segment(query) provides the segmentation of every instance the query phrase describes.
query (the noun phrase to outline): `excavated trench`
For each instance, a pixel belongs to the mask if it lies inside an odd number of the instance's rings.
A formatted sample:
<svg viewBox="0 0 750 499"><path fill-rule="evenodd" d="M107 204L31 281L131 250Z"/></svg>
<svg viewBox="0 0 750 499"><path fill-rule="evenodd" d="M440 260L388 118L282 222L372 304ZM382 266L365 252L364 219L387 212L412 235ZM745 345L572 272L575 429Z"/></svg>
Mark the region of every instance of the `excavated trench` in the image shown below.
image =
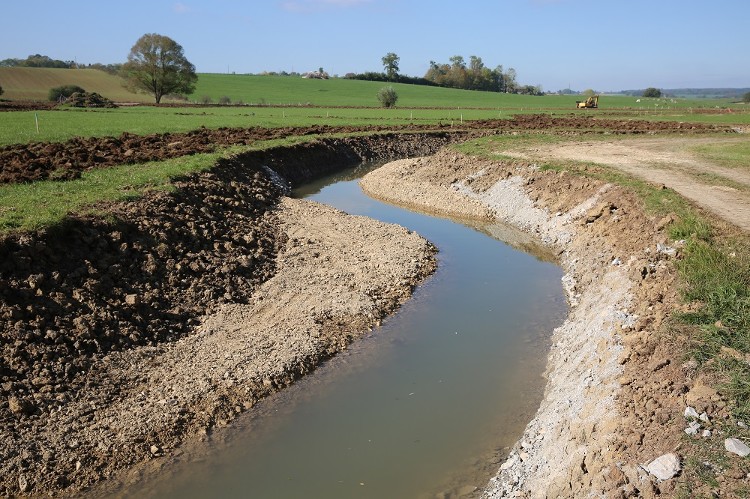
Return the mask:
<svg viewBox="0 0 750 499"><path fill-rule="evenodd" d="M211 171L176 180L174 193L151 193L141 199L107 206L108 218L72 215L62 225L37 232L6 236L0 243L0 429L4 437L0 443L0 495L80 490L144 459L143 441L172 446L197 427L207 428L235 414L230 400L219 401L210 411L188 412L128 444L106 452L63 437L71 428L49 428L49 415L85 401L91 407L68 419L77 431L96 420L98 408L130 394L120 380L100 376L99 367L106 356L135 349L159 350L189 335L203 316L228 303L247 303L258 286L274 275L278 250L286 242L273 211L284 191L268 177L267 165L297 185L324 174L365 161L431 154L461 134L431 133L324 139L291 147L248 153L218 163ZM255 386L255 399L286 385L311 366L290 366L288 373L270 385ZM330 345L328 353L301 362L315 364L340 347Z"/></svg>

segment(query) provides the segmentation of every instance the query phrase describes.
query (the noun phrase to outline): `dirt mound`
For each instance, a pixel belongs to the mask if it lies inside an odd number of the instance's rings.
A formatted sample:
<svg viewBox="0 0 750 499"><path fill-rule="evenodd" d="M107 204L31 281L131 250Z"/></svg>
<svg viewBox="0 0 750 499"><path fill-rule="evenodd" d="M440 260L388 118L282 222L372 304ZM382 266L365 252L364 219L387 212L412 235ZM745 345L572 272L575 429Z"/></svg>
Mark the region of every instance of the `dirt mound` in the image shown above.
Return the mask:
<svg viewBox="0 0 750 499"><path fill-rule="evenodd" d="M218 148L231 145L247 145L257 141L316 134L352 133L363 131L422 131L438 129L456 131L463 130L478 134L523 131L583 133L609 133L626 134L659 132L664 133L686 133L733 132L731 128L708 125L636 120L613 120L584 116L517 115L514 119L467 122L455 127L450 124L431 125L339 127L325 126L278 128L238 128L200 129L185 133L170 133L141 136L125 133L118 137L76 138L60 143L37 143L14 145L0 148L0 183L28 182L50 178L65 180L77 178L86 170L123 164L140 163L214 151Z"/></svg>
<svg viewBox="0 0 750 499"><path fill-rule="evenodd" d="M84 108L117 108L118 106L108 99L95 92L75 92L68 97L63 104L64 106Z"/></svg>

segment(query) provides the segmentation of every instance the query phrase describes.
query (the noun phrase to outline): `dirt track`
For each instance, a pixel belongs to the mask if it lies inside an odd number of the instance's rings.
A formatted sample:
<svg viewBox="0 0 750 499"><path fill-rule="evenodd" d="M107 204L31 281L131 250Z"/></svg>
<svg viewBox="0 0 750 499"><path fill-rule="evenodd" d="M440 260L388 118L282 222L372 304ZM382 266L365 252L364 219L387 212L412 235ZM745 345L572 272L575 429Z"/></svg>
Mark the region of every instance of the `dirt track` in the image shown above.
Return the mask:
<svg viewBox="0 0 750 499"><path fill-rule="evenodd" d="M604 141L567 143L560 145L537 147L532 151L497 151L498 153L534 161L569 160L600 164L616 168L634 176L671 188L700 206L746 231L750 231L750 172L723 167L698 157L690 148L704 144L734 144L747 141L747 138L693 138L684 138L623 140L611 142Z"/></svg>

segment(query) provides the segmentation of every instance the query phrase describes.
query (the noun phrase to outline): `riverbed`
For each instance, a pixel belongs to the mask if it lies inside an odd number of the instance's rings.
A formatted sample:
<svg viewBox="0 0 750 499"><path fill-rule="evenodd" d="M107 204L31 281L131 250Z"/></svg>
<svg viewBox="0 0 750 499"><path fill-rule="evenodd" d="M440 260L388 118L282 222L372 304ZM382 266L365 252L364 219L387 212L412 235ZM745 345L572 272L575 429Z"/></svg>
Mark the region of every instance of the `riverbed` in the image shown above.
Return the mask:
<svg viewBox="0 0 750 499"><path fill-rule="evenodd" d="M550 332L564 320L567 308L560 280L562 272L540 248L536 255L522 252L489 235L514 233L509 227L433 217L381 203L364 195L355 180L373 167L365 165L320 180L297 190L293 195L333 206L354 215L362 215L405 226L432 241L439 248L437 273L416 291L412 300L378 329L288 389L266 399L224 434L203 462L182 464L169 478L129 492L125 496L182 497L378 497L432 497L439 493L469 495L485 485L538 407L544 387L544 371Z"/></svg>

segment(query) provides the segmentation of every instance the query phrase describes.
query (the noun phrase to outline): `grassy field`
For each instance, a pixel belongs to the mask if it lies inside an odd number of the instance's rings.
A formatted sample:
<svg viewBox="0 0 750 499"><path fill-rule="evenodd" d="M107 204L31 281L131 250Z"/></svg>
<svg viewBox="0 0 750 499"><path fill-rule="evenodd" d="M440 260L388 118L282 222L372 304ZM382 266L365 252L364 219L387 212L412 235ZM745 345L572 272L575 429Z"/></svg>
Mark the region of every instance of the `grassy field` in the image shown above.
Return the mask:
<svg viewBox="0 0 750 499"><path fill-rule="evenodd" d="M575 110L576 96L528 96L395 84L399 97L396 109L380 109L375 96L384 83L338 79L313 80L291 77L201 74L193 100L205 95L215 102L225 95L233 102L243 101L243 106L230 106L163 108L140 106L97 110L67 109L48 111L0 113L0 146L35 141L63 141L76 136L117 136L124 132L139 134L189 131L197 128L306 126L325 124L337 126L348 125L459 124L464 120L500 119L521 113L585 114L610 118L667 120L723 124L750 125L750 111L743 104L733 104L731 110L726 108L728 101L710 100L639 99L626 96L601 96L599 110ZM131 101L148 98L125 92L119 79L101 71L27 68L0 68L0 83L7 92L3 97L16 98L24 92L44 98L49 87L65 83L75 83L115 99ZM65 79L69 76L88 79Z"/></svg>
<svg viewBox="0 0 750 499"><path fill-rule="evenodd" d="M206 95L216 102L224 95L234 102L276 105L351 106L378 107L376 96L379 89L387 85L392 85L400 97L397 106L407 108L432 107L451 108L528 109L543 110L555 109L574 110L576 100L581 100L582 96L564 95L531 96L430 87L413 85L340 79L319 80L294 77L215 74L200 74L195 92L189 97L193 100L199 100ZM729 107L732 103L726 99L649 99L618 95L607 95L600 98L600 109L627 108L645 110Z"/></svg>
<svg viewBox="0 0 750 499"><path fill-rule="evenodd" d="M88 69L30 68L10 68L0 67L0 85L4 89L3 99L16 100L35 100L46 101L51 88L70 84L77 85L90 92L96 92L112 100L122 102L153 102L153 98L143 94L135 94L126 90L123 86L123 79L98 70Z"/></svg>
<svg viewBox="0 0 750 499"><path fill-rule="evenodd" d="M501 119L510 117L516 114L545 112L566 115L574 113L612 118L660 120L743 125L750 124L750 112L725 114L706 114L675 110L668 112L627 112L620 116L595 110L504 109L473 109L443 108L439 109L405 108L386 109L378 108L337 108L224 106L171 108L147 106L95 110L73 109L45 111L25 111L0 113L0 146L12 144L42 141L63 141L76 136L117 136L124 132L141 134L190 131L204 126L208 128L231 127L271 127L325 125L367 125L442 124L459 126L462 120ZM38 117L39 132L35 129Z"/></svg>

